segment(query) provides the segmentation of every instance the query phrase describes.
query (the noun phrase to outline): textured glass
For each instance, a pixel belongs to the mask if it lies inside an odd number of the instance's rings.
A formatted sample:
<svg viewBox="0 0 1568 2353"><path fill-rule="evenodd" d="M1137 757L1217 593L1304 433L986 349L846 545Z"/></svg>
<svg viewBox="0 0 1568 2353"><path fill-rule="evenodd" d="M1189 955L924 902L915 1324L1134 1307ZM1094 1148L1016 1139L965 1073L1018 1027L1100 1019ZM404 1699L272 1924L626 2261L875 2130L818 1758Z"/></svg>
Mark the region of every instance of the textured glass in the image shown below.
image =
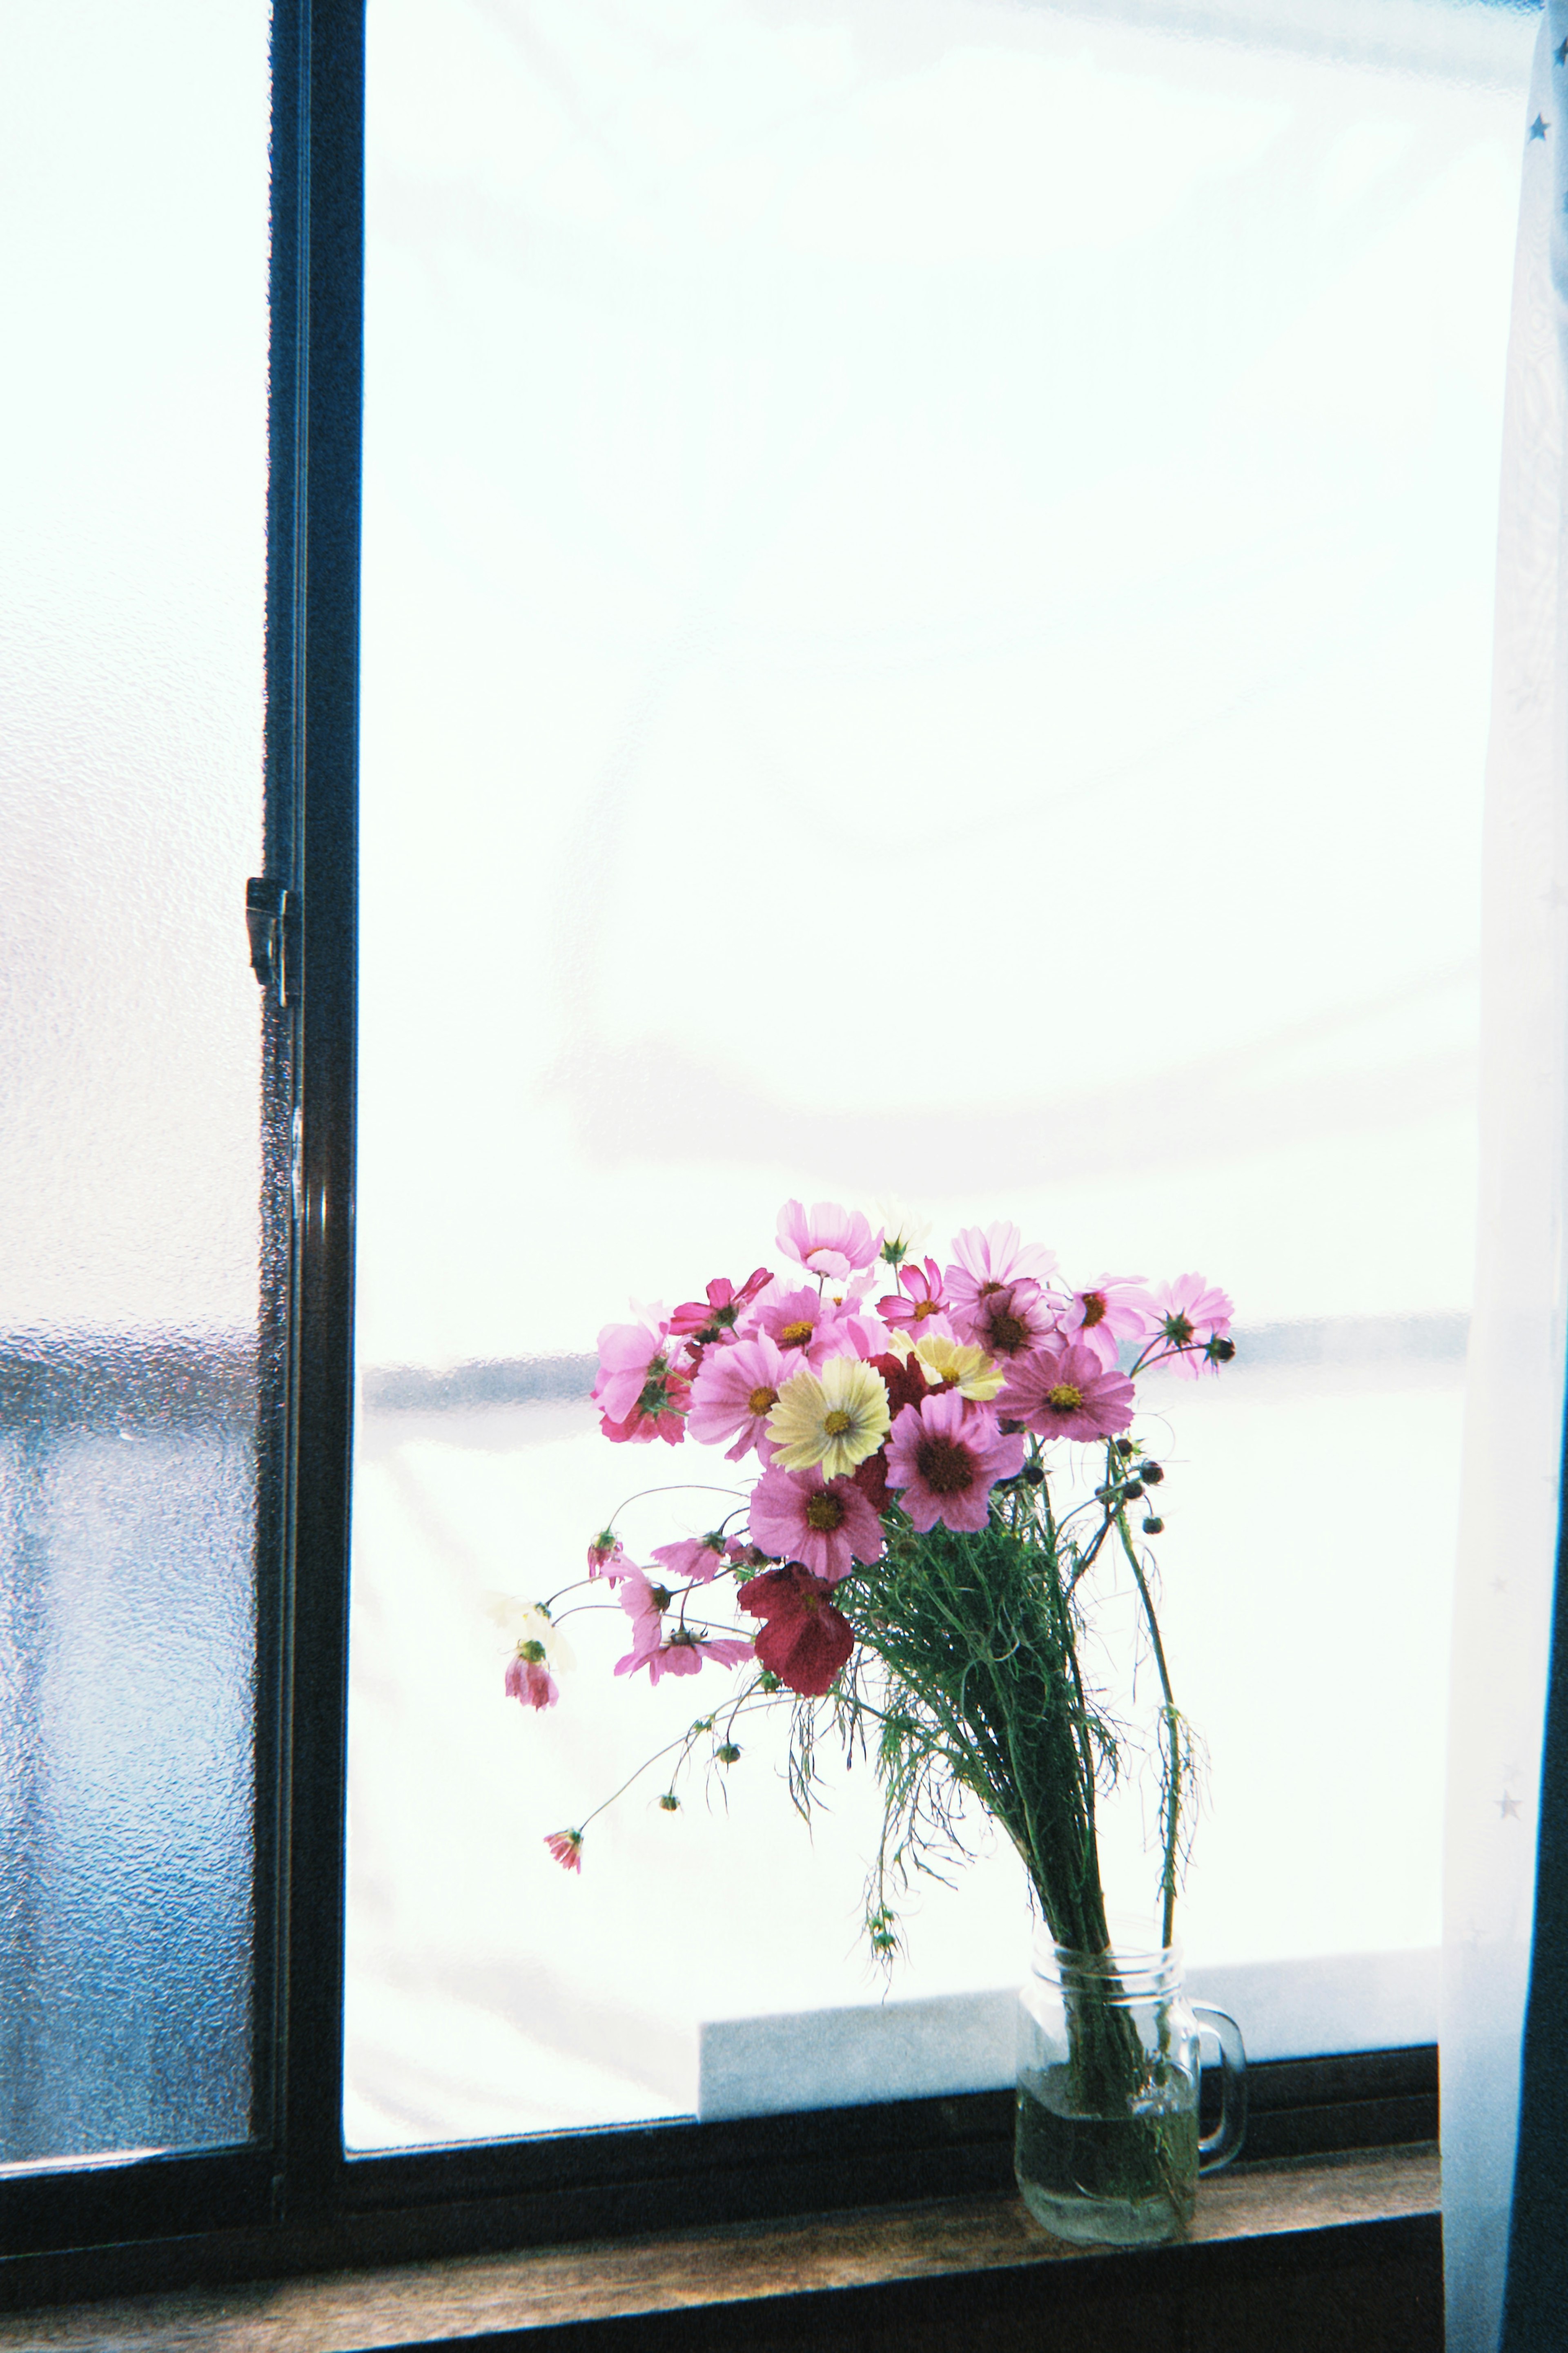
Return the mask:
<svg viewBox="0 0 1568 2353"><path fill-rule="evenodd" d="M0 152L8 185L0 281L8 358L0 392L6 462L0 473L0 2164L237 2141L250 2130L259 1199L259 993L247 966L244 881L259 868L265 502L268 11L260 0L68 0L58 7L6 10L0 29Z"/></svg>
<svg viewBox="0 0 1568 2353"><path fill-rule="evenodd" d="M581 1574L585 1542L634 1489L727 1475L716 1450L607 1447L584 1403L600 1325L768 1262L779 1202L909 1197L935 1228L1015 1218L1075 1279L1202 1271L1237 1298L1242 1356L1224 1383L1150 1394L1172 1425L1163 1618L1181 1701L1211 1746L1210 1797L1178 1926L1199 1994L1217 1971L1308 1965L1311 1984L1368 1982L1367 1958L1428 2001L1439 1920L1444 1683L1474 1219L1479 854L1505 345L1531 19L1442 0L1127 0L1054 8L972 0L383 0L371 17L359 1356L348 2042L351 2137L367 2146L690 2109L720 2027L878 2000L855 1931L874 1796L856 1772L807 1841L759 1739L721 1810L663 1815L638 1792L596 1822L580 1880L544 1850L726 1684L627 1689L614 1617L569 1624L579 1663L548 1716L505 1704L490 1591L546 1598ZM923 1900L894 1995L942 2000L1022 1977L1027 1914L1004 1855ZM633 1553L709 1525L702 1495L628 1514ZM1300 2006L1263 2041L1389 2033L1354 2001L1329 2026ZM1117 1867L1147 1905L1141 1805L1133 1798Z"/></svg>

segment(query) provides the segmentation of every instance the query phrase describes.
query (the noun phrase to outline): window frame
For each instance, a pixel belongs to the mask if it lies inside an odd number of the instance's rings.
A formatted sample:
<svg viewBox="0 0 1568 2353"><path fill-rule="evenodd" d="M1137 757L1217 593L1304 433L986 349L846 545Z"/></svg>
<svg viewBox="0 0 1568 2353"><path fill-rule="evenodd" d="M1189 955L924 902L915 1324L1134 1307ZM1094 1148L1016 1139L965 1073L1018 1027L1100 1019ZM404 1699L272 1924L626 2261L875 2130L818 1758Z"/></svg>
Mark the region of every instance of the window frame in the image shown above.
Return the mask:
<svg viewBox="0 0 1568 2353"><path fill-rule="evenodd" d="M999 2092L714 2124L677 2121L402 2152L347 2156L342 2137L344 1879L356 1011L356 828L366 0L274 0L272 30L271 270L265 874L285 891L286 1003L263 995L265 1197L277 1262L289 1266L286 1298L264 1309L263 1360L280 1406L262 1450L258 1549L263 1635L258 1663L255 2138L241 2147L49 2168L0 2181L0 2306L207 2280L1005 2189L1011 2182L1011 2093ZM1436 2124L1436 2052L1426 2049L1281 2063L1255 2071L1263 2097L1251 2154L1300 2155L1433 2137Z"/></svg>

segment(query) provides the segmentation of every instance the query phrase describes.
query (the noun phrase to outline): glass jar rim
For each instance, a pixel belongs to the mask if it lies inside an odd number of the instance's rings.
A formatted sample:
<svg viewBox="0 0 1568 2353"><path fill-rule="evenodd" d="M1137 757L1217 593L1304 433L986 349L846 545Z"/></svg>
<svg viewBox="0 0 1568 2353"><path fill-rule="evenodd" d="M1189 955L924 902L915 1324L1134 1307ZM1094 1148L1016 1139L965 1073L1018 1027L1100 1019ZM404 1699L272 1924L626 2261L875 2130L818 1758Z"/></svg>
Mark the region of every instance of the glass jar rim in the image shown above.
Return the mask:
<svg viewBox="0 0 1568 2353"><path fill-rule="evenodd" d="M1037 1925L1034 1939L1033 1964L1035 1973L1056 1982L1081 1986L1115 1981L1126 1991L1153 1992L1173 1989L1183 1982L1183 1953L1179 1943L1163 1944L1157 1925L1146 1919L1111 1916L1108 1923L1111 1941L1107 1948L1080 1948L1058 1944L1046 1924Z"/></svg>

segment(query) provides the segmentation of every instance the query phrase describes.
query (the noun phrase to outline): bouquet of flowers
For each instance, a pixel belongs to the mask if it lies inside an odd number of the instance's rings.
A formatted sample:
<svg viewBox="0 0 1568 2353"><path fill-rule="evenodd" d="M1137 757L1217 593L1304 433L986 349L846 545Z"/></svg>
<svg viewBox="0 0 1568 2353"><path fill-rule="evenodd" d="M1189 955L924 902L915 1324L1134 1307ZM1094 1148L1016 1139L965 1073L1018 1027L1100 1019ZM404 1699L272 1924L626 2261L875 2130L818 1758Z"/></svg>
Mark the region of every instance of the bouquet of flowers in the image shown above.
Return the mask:
<svg viewBox="0 0 1568 2353"><path fill-rule="evenodd" d="M1081 1662L1086 1608L1097 1567L1115 1557L1129 1575L1159 1686L1160 1907L1168 1947L1194 1773L1194 1743L1173 1699L1142 1540L1162 1530L1153 1494L1165 1474L1130 1438L1138 1375L1157 1364L1196 1377L1232 1357L1229 1298L1193 1274L1158 1287L1110 1275L1077 1291L1058 1278L1055 1256L1005 1222L959 1232L947 1264L917 1256L911 1235L833 1204L789 1202L775 1238L791 1271L710 1281L704 1298L602 1330L595 1395L605 1437L618 1445L701 1441L757 1470L709 1533L657 1546L647 1567L630 1559L611 1520L588 1546L588 1583L626 1614L631 1642L616 1673L695 1676L708 1662L747 1674L660 1757L675 1757L662 1806L676 1810L679 1774L703 1747L719 1768L737 1761L739 1720L760 1707L791 1707L790 1789L806 1810L825 1733L873 1756L885 1802L882 1838L868 1880L865 1926L873 1949L886 1957L899 1946L897 1902L910 1873L964 1856L966 1797L1011 1838L1056 1944L1095 1954L1110 1949L1096 1827L1096 1800L1116 1778L1129 1732L1110 1715ZM537 1709L559 1696L550 1661L563 1595L539 1606L507 1672L507 1692ZM581 1870L586 1821L547 1840L563 1866Z"/></svg>

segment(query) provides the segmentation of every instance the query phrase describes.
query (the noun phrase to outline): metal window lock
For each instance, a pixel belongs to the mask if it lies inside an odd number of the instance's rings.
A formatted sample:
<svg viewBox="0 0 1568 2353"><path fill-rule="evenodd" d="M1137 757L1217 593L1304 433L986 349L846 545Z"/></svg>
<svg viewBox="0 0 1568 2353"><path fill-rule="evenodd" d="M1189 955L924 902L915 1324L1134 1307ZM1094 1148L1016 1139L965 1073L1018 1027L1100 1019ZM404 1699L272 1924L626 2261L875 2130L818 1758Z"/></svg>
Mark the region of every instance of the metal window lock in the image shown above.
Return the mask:
<svg viewBox="0 0 1568 2353"><path fill-rule="evenodd" d="M262 877L247 880L246 913L251 966L260 985L281 1008L288 1003L287 932L290 896L285 885L271 878Z"/></svg>

